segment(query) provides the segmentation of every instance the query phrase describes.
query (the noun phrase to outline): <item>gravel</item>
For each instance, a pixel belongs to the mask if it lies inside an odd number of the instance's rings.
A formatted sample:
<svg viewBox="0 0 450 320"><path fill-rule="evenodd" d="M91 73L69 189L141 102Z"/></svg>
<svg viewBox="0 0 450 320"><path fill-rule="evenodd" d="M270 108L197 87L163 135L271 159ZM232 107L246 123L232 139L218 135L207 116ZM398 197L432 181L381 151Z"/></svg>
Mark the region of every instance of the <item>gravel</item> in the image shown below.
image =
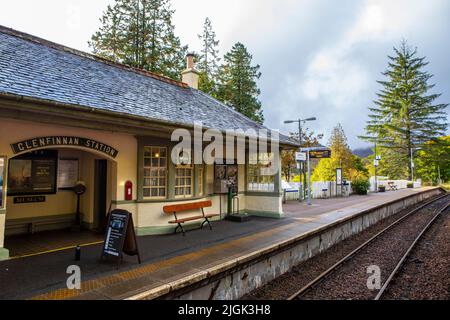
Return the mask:
<svg viewBox="0 0 450 320"><path fill-rule="evenodd" d="M393 228L397 231L383 241L376 239L377 245L363 250L364 254L358 258L357 262L348 262L337 272L330 275L307 295L306 299L369 299L378 293L367 289L366 282L368 277L367 266L372 265L380 265L383 281L393 267L395 259L403 254L404 248L414 239L410 232L417 232L417 227L431 216L433 210L423 209L420 213L406 220L411 221L409 228ZM273 300L286 299L361 244L402 216L409 212L413 208L409 208L380 222L364 231L341 242L324 252L300 264L287 273L243 297L244 300L250 299L254 300L263 299ZM409 242L403 241L411 238Z"/></svg>
<svg viewBox="0 0 450 320"><path fill-rule="evenodd" d="M450 210L447 210L431 227L413 250L397 276L393 280L383 298L389 300L450 300Z"/></svg>

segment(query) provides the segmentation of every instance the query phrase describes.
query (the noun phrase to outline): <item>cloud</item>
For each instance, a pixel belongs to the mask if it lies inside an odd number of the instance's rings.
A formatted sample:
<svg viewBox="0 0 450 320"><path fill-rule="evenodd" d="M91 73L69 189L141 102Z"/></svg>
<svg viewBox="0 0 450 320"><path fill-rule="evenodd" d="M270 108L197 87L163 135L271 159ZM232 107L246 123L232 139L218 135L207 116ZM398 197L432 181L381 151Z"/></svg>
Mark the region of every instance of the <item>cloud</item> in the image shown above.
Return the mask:
<svg viewBox="0 0 450 320"><path fill-rule="evenodd" d="M430 62L426 69L434 74L435 92L443 94L439 102L450 102L450 58L450 18L450 1L446 0L270 0L214 0L171 0L176 11L174 18L177 36L192 49L199 50L197 35L201 30L205 16L210 17L221 44L221 54L226 53L236 41L242 41L253 55L254 62L261 65L262 76L259 82L266 123L270 127L284 132L295 131L295 127L284 125L283 120L294 118L316 116L318 120L307 125L327 136L338 122L342 123L352 147L366 145L356 137L363 132L368 113L368 109L380 88L376 81L382 78L380 74L386 67L388 54L392 54L392 47L398 45L404 37L414 46L418 46L419 54L427 57ZM0 12L0 23L81 50L90 51L86 43L99 26L99 19L106 6L115 0L68 0L64 1L40 0L5 1Z"/></svg>
<svg viewBox="0 0 450 320"><path fill-rule="evenodd" d="M387 66L387 55L392 53L392 47L397 46L403 38L412 39L410 44L419 46L425 40L434 39L434 46L437 42L440 49L449 53L449 45L439 43L439 36L449 33L449 23L439 19L434 21L446 25L448 29L439 29L438 24L426 25L429 18L442 16L449 6L442 1L421 2L415 1L382 1L366 0L356 10L345 15L348 23L332 31L334 37L315 38L315 48L311 49L300 63L292 64L290 70L278 81L283 84L270 101L278 100L279 109L284 110L283 115L279 117L279 110L266 110L267 123L273 127L281 127L284 132L296 129L282 125L282 121L287 118L317 116L318 121L308 125L325 134L325 142L332 129L338 122L342 123L352 146L357 147L366 144L356 138L363 133L368 112L376 93L380 88L375 81L383 78L380 74ZM438 48L426 47L435 54ZM444 85L450 81L447 75Z"/></svg>

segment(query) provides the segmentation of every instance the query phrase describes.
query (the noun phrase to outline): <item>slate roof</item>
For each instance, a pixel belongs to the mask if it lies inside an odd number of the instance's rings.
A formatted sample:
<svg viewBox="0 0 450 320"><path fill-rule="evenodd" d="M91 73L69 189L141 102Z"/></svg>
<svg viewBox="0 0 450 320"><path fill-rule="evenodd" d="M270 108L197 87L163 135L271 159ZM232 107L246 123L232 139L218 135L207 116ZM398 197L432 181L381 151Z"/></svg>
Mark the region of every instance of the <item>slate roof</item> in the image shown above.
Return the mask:
<svg viewBox="0 0 450 320"><path fill-rule="evenodd" d="M7 28L0 26L0 93L9 94L92 108L117 113L141 117L152 120L192 126L195 121L201 121L204 127L222 130L233 129L261 129L265 128L237 112L230 107L197 90L190 88L185 84L168 78L108 61L104 59ZM294 141L280 134L280 143L295 145Z"/></svg>

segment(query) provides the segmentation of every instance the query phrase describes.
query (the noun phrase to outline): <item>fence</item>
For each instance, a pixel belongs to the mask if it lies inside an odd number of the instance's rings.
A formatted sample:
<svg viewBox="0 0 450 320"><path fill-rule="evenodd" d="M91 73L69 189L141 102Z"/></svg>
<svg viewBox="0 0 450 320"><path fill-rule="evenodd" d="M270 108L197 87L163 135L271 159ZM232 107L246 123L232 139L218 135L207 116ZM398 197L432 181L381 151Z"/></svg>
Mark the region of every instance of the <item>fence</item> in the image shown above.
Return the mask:
<svg viewBox="0 0 450 320"><path fill-rule="evenodd" d="M407 184L412 182L411 181L405 180L389 180L385 178L387 177L378 177L378 181L377 185L380 186L385 186L387 191L389 188L388 183L393 183L397 188L398 189L407 189ZM375 177L371 177L370 180L371 185L370 190L371 192L375 192ZM422 184L421 180L418 180L414 182L414 188L421 188Z"/></svg>
<svg viewBox="0 0 450 320"><path fill-rule="evenodd" d="M332 181L326 182L313 182L312 184L311 195L313 199L319 199L330 198L340 196L348 196L352 193L351 182L346 186L336 186L336 182ZM282 185L284 190L286 190L286 200L298 200L298 191L301 183L295 182L288 183L283 181Z"/></svg>
<svg viewBox="0 0 450 320"><path fill-rule="evenodd" d="M349 185L345 187L337 186L334 181L330 181L326 182L312 182L311 195L313 199L320 199L331 198L339 196L348 196L353 193L353 192L350 180L348 183ZM294 200L298 200L300 183L298 182L293 182L287 183L286 181L282 181L282 187L285 191L285 198L287 201ZM378 186L382 185L386 187L386 190L389 190L388 183L389 182L393 183L398 189L407 189L407 185L411 182L407 180L388 180L382 177L378 177ZM375 192L375 178L371 176L370 181L371 185L370 192ZM420 188L422 184L420 180L414 182L414 188Z"/></svg>

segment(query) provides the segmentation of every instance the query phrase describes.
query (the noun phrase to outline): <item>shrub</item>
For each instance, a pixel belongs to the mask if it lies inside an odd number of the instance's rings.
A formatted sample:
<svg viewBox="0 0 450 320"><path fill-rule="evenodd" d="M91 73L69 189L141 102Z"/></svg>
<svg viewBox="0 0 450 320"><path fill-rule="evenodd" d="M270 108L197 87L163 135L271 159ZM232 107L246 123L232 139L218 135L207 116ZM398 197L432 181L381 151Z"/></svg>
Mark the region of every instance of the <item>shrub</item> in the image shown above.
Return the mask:
<svg viewBox="0 0 450 320"><path fill-rule="evenodd" d="M409 182L411 183L407 183L407 188L414 188L414 183L413 183Z"/></svg>
<svg viewBox="0 0 450 320"><path fill-rule="evenodd" d="M370 187L370 182L366 179L360 178L358 178L353 181L352 182L352 188L355 193L361 195L366 195Z"/></svg>

